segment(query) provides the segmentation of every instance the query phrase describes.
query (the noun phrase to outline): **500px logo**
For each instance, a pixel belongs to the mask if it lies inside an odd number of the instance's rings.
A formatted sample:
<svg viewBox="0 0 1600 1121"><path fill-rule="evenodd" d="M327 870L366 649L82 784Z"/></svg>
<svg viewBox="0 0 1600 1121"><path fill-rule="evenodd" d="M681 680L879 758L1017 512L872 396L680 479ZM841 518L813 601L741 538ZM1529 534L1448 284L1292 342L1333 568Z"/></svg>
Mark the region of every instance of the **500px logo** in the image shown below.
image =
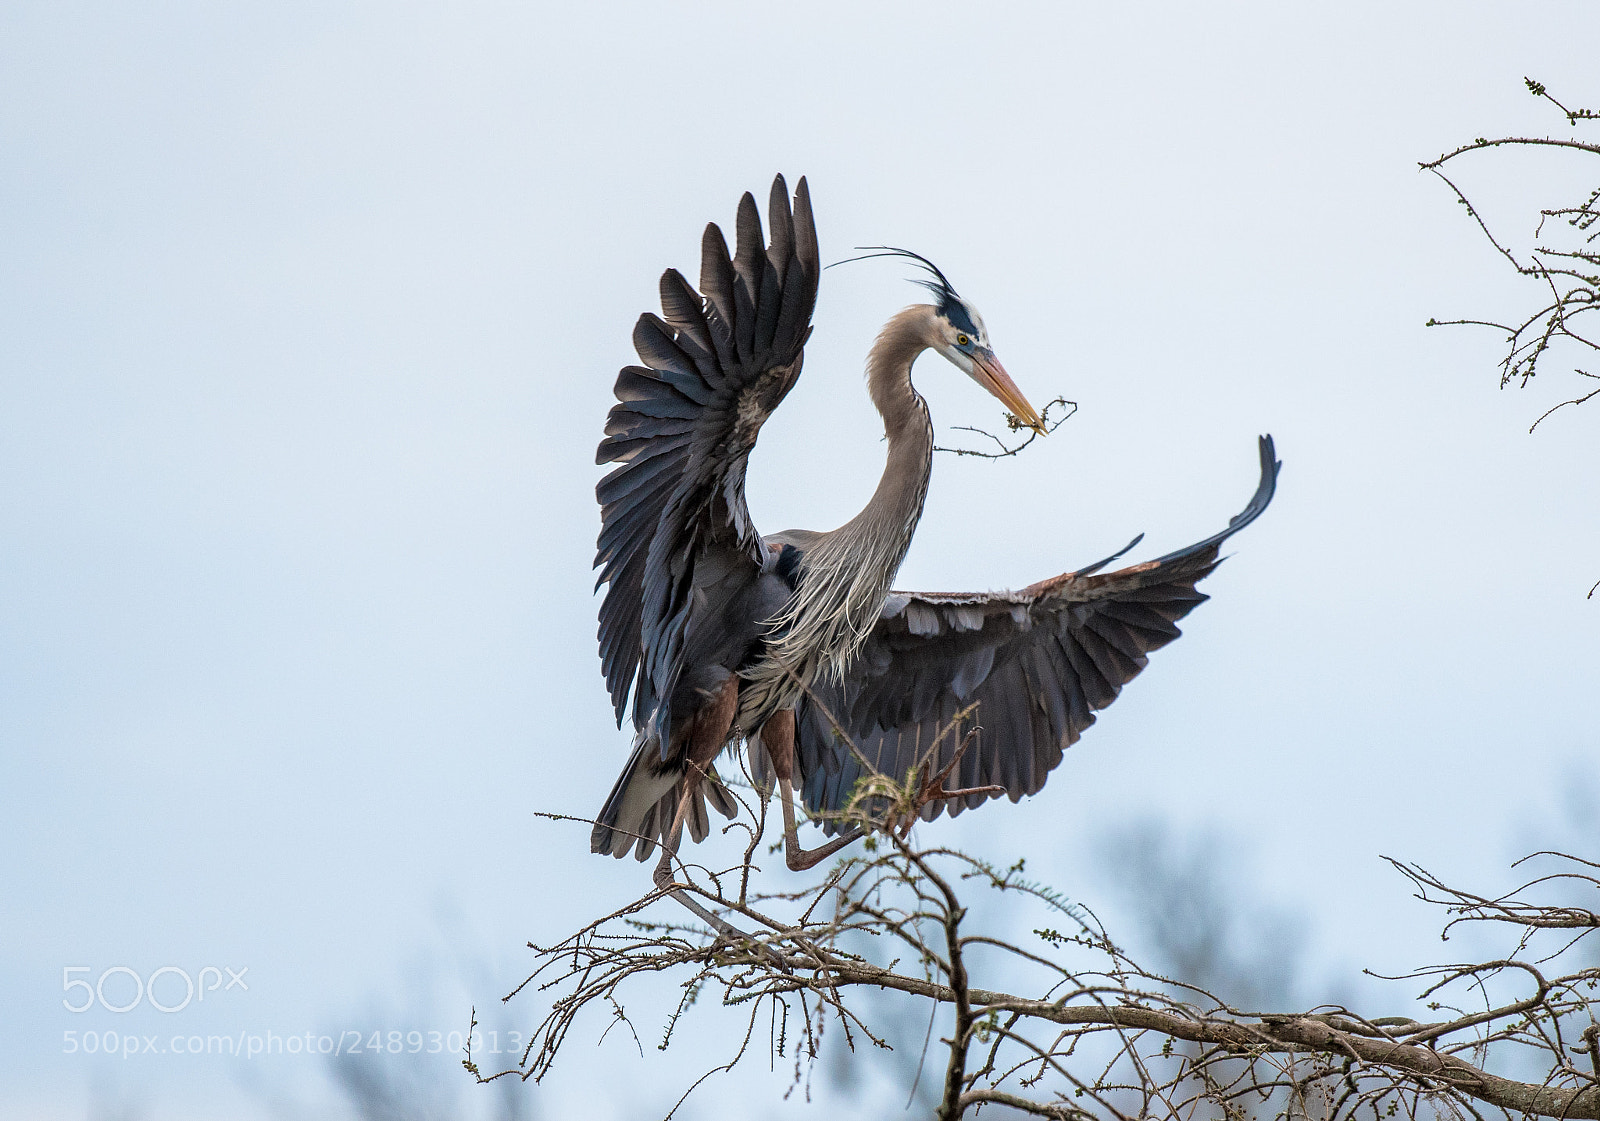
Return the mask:
<svg viewBox="0 0 1600 1121"><path fill-rule="evenodd" d="M64 1009L73 1013L87 1013L95 1004L112 1013L128 1013L144 1001L161 1013L174 1013L182 1010L195 1000L203 1001L207 992L228 991L237 988L248 991L244 977L249 967L240 968L203 966L193 978L185 969L171 965L158 968L145 977L131 967L118 965L104 969L93 983L87 978L73 975L92 973L92 966L63 966ZM157 983L161 982L164 1000L157 996ZM182 984L182 999L178 999L178 984ZM112 994L107 994L107 981L111 982ZM131 991L127 982L119 978L132 980Z"/></svg>

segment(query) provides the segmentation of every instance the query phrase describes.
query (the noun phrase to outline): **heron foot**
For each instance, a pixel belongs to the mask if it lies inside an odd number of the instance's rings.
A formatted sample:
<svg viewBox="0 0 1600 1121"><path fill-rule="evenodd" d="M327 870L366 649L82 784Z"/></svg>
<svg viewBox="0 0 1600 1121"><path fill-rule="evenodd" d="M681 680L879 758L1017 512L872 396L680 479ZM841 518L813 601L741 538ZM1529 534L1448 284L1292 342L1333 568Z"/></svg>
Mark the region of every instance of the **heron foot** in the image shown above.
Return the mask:
<svg viewBox="0 0 1600 1121"><path fill-rule="evenodd" d="M814 849L805 849L799 841L794 806L794 793L791 778L780 774L778 781L779 796L784 824L784 844L786 865L792 871L803 871L813 867L864 835L865 829L860 826L853 827L844 834Z"/></svg>
<svg viewBox="0 0 1600 1121"><path fill-rule="evenodd" d="M864 835L865 831L861 826L854 827L844 834L816 848L808 850L801 846L796 830L791 826L785 831L785 856L787 867L792 871L803 871L813 867Z"/></svg>
<svg viewBox="0 0 1600 1121"><path fill-rule="evenodd" d="M669 880L666 884L658 883L658 888L664 890L666 896L674 900L708 925L717 933L719 941L725 940L736 945L747 945L781 972L788 973L792 971L784 955L700 904L686 891Z"/></svg>
<svg viewBox="0 0 1600 1121"><path fill-rule="evenodd" d="M761 954L783 971L789 972L784 957L750 934L708 909L674 881L673 872L674 853L665 847L653 875L653 881L657 889L689 911L712 928L720 938L737 943L753 944Z"/></svg>

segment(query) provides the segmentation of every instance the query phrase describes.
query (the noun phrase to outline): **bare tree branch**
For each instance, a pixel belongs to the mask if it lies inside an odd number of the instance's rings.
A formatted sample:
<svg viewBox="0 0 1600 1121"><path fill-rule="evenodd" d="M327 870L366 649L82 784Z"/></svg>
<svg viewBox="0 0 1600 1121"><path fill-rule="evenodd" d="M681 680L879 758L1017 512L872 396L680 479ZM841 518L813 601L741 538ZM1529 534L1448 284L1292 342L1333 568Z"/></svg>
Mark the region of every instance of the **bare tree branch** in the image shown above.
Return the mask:
<svg viewBox="0 0 1600 1121"><path fill-rule="evenodd" d="M1421 981L1420 998L1445 1017L1425 1024L1409 1016L1371 1016L1340 1006L1281 1013L1234 1009L1213 993L1143 968L1114 943L1087 910L1025 876L1024 861L1003 869L955 849L922 846L896 827L937 782L914 773L894 793L878 775L847 813L880 829L818 881L762 892L759 869L749 870L751 889L723 893L737 867L690 884L706 905L757 932L745 941L717 937L713 931L644 917L658 892L537 952L535 970L510 998L534 989L553 998L517 1067L488 1076L542 1079L591 1007L596 1030L629 1021L620 994L629 982L649 976L675 976L682 996L665 1021L660 1047L670 1047L687 1014L711 1002L745 1017L738 1046L686 1089L741 1062L765 1027L771 1057L792 1057L794 1086L809 1078L827 1022L838 1025L849 1045L891 1046L869 1012L868 994L886 993L950 1015L938 1116L954 1120L990 1104L1049 1118L1246 1117L1253 1111L1327 1121L1404 1112L1409 1116L1600 1118L1600 1077L1595 1073L1597 967L1562 967L1576 941L1600 925L1595 911L1562 896L1600 888L1600 864L1560 854L1541 855L1549 869L1498 897L1455 888L1417 866L1390 859L1426 903L1446 908L1446 936L1456 923L1496 924L1513 935L1513 952L1491 961L1424 968L1397 981ZM997 929L973 929L973 892L1027 906L1043 918L1028 944ZM1529 1082L1499 1072L1537 1058L1545 1074ZM973 980L985 974L1027 980L1028 989L982 987ZM1489 999L1516 975L1529 982L1507 999ZM1534 944L1545 936L1562 942L1553 949ZM863 807L889 804L875 819Z"/></svg>
<svg viewBox="0 0 1600 1121"><path fill-rule="evenodd" d="M1519 274L1536 282L1543 293L1543 304L1520 320L1508 323L1472 318L1427 321L1427 326L1485 326L1505 332L1507 349L1500 363L1502 388L1514 382L1523 388L1538 374L1541 362L1555 346L1567 344L1600 352L1600 326L1589 318L1600 309L1600 225L1600 186L1575 205L1542 208L1534 231L1533 246L1520 258L1490 226L1463 188L1444 171L1445 165L1469 153L1502 148L1563 150L1587 157L1600 156L1600 144L1570 138L1504 136L1494 139L1481 137L1418 165L1445 183L1491 245ZM1536 81L1524 79L1529 92L1559 108L1571 127L1600 120L1600 111L1568 108ZM1563 401L1542 413L1529 428L1530 432L1564 405L1580 405L1600 394L1596 389ZM1557 244L1548 240L1546 224L1568 228L1572 240ZM1594 376L1574 367L1585 378Z"/></svg>

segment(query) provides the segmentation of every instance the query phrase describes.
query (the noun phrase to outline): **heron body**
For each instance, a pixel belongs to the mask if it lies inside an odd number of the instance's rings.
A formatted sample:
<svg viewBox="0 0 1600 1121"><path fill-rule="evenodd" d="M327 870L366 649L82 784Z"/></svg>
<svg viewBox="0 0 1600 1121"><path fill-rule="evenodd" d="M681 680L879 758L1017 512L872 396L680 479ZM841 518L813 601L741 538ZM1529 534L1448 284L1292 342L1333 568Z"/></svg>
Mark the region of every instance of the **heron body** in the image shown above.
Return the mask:
<svg viewBox="0 0 1600 1121"><path fill-rule="evenodd" d="M902 778L920 765L938 771L964 737L971 747L959 760L958 787L989 789L930 801L922 813L956 812L1003 791L1014 800L1037 791L1068 747L1143 666L1148 652L1179 636L1175 622L1205 598L1193 585L1216 566L1220 542L1260 514L1271 498L1278 468L1269 437L1261 440L1261 483L1250 505L1218 535L1157 560L1103 575L1098 564L1011 592L967 595L890 592L923 508L931 469L933 430L926 404L910 380L915 359L933 349L1001 400L1020 421L1042 432L1044 423L996 359L981 318L931 263L898 249L927 269L936 303L910 306L889 319L869 353L866 384L888 439L885 469L872 498L857 516L831 532L792 530L763 537L752 525L744 495L744 469L762 424L797 381L821 269L806 180L798 182L792 203L781 175L771 188L766 245L754 199L747 193L739 205L733 254L714 223L704 232L699 292L673 269L661 277L662 316L642 315L633 338L643 365L623 369L597 460L618 464L597 487L603 519L596 564L607 590L600 616L601 659L619 723L631 707L634 748L592 832L593 851L646 858L660 839L670 855L683 825L697 841L709 830L705 800L731 816L734 806L713 770L716 757L732 743L749 743L755 774L778 779L795 867L791 783L798 783L811 811L840 809L866 767ZM972 736L939 737L939 729L962 716Z"/></svg>

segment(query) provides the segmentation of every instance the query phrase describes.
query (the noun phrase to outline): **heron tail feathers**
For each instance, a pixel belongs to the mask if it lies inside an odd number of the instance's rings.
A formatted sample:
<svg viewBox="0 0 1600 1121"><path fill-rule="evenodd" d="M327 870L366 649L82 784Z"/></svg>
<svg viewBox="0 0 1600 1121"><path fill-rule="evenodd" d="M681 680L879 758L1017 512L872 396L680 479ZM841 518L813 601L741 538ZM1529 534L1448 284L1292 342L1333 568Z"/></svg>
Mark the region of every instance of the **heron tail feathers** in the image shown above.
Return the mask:
<svg viewBox="0 0 1600 1121"><path fill-rule="evenodd" d="M621 858L633 847L636 860L648 860L658 841L665 843L683 791L683 783L695 780L685 769L656 771L646 761L660 758L653 742L640 739L599 814L591 836L591 851ZM710 832L707 802L730 820L737 815L737 804L713 767L709 769L705 781L697 781L684 824L694 842L701 842Z"/></svg>

